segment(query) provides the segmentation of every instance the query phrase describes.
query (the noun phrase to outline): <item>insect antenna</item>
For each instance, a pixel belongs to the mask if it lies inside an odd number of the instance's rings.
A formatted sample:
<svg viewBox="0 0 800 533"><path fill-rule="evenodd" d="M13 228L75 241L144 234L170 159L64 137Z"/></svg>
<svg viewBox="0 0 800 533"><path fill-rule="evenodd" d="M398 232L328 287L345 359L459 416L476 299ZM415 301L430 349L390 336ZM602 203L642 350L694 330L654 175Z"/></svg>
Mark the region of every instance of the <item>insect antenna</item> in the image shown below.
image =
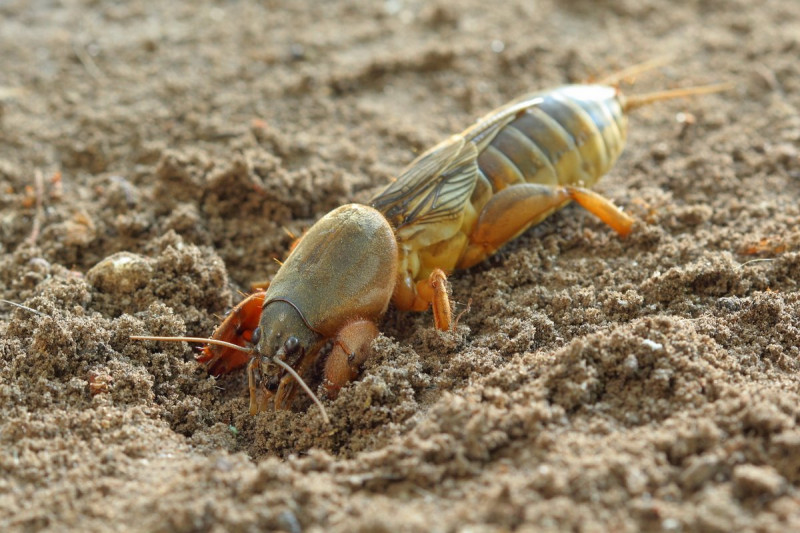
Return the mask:
<svg viewBox="0 0 800 533"><path fill-rule="evenodd" d="M319 399L296 371L288 364L277 357L273 357L273 362L284 369L290 374L317 406L320 410L321 414L326 425L330 425L330 419L323 405Z"/></svg>
<svg viewBox="0 0 800 533"><path fill-rule="evenodd" d="M616 85L630 78L632 78L640 74L666 65L672 62L673 58L669 56L662 56L637 64L631 66L600 79L595 83L606 85Z"/></svg>
<svg viewBox="0 0 800 533"><path fill-rule="evenodd" d="M42 316L49 316L39 311L18 303L3 299L0 299L0 301L7 304L30 312Z"/></svg>
<svg viewBox="0 0 800 533"><path fill-rule="evenodd" d="M150 336L130 336L130 340L148 340L174 342L192 342L217 345L233 349L247 353L253 353L253 349L244 347L228 342L215 339L198 337L172 337Z"/></svg>
<svg viewBox="0 0 800 533"><path fill-rule="evenodd" d="M715 93L732 89L734 85L730 83L719 84L691 87L660 91L629 96L625 96L624 101L623 108L625 112L660 101L692 96Z"/></svg>

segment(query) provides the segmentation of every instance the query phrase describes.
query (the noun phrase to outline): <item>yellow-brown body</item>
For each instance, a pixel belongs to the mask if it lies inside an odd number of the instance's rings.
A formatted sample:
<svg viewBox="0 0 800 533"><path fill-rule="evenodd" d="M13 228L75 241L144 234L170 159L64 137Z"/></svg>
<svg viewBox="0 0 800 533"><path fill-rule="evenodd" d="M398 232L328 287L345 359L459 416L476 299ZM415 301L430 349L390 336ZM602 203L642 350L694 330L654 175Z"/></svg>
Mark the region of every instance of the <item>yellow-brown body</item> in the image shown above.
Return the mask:
<svg viewBox="0 0 800 533"><path fill-rule="evenodd" d="M378 333L376 326L391 300L400 310L423 310L432 305L437 329L450 329L450 309L445 276L455 269L472 266L495 252L499 247L573 200L604 221L621 235L629 234L633 221L606 199L588 189L611 168L623 150L627 133L627 110L653 101L722 90L716 86L639 95L626 101L616 87L601 85L571 85L524 96L486 115L462 133L453 136L419 156L393 182L371 200L370 206L351 204L336 209L312 226L295 246L266 291L253 294L234 309L213 335L213 341L227 341L243 347L244 355L229 347L207 345L199 359L216 375L248 363L252 414L264 409L270 397L278 408L289 406L298 384L306 386L299 376L311 368L328 341L333 342L325 367L324 386L331 397L356 375Z"/></svg>

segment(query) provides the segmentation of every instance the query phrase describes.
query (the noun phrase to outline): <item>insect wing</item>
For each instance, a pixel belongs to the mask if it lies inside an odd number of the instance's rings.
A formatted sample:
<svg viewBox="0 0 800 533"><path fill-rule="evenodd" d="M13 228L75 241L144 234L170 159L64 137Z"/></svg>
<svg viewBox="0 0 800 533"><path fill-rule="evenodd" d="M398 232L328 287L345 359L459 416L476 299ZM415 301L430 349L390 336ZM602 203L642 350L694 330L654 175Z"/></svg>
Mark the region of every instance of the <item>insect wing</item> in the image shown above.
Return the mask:
<svg viewBox="0 0 800 533"><path fill-rule="evenodd" d="M462 134L466 141L474 143L479 154L484 150L504 127L517 118L528 109L542 103L543 99L540 93L532 93L518 98L505 105L498 108L490 112L480 119L473 125L465 130Z"/></svg>
<svg viewBox="0 0 800 533"><path fill-rule="evenodd" d="M395 181L373 199L372 206L382 212L397 229L411 224L428 223L457 215L473 190L477 169L475 147L466 143L462 135L454 135L421 155L406 168Z"/></svg>
<svg viewBox="0 0 800 533"><path fill-rule="evenodd" d="M471 196L480 172L477 161L478 156L503 128L527 109L540 103L542 98L539 92L522 97L485 115L461 134L452 136L419 156L402 172L398 178L372 200L371 205L383 213L396 229L415 224L429 224L457 217Z"/></svg>

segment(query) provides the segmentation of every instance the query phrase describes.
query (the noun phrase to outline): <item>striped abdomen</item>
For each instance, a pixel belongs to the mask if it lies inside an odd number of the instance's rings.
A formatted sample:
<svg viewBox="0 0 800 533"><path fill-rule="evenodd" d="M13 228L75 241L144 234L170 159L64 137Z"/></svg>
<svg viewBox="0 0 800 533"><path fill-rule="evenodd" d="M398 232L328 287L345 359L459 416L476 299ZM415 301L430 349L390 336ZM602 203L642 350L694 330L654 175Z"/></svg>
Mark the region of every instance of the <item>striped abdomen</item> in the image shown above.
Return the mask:
<svg viewBox="0 0 800 533"><path fill-rule="evenodd" d="M516 118L500 129L488 145L479 154L478 161L480 176L472 197L472 204L478 212L491 195L515 183L535 183L557 185L576 185L591 186L610 169L622 151L627 131L627 121L618 92L615 88L601 85L571 85L521 98L518 102L530 104L518 112Z"/></svg>
<svg viewBox="0 0 800 533"><path fill-rule="evenodd" d="M454 136L420 156L398 179L374 199L374 205L394 223L399 246L398 265L399 278L394 300L401 309L424 309L429 299L417 296L427 289L429 275L437 268L446 272L473 264L494 252L496 245L475 241L474 232L487 204L500 192L515 184L536 184L556 187L566 185L591 186L610 169L622 151L627 131L627 119L623 111L624 103L615 87L596 85L570 85L520 98L486 115L458 136ZM511 204L505 201L494 202L492 212L492 227L505 225L501 234L509 233L507 241L569 202L569 197L542 210L534 210L529 219L516 213L504 222L497 208ZM466 187L474 185L462 202L455 200ZM435 222L421 222L425 216L432 219L437 216Z"/></svg>

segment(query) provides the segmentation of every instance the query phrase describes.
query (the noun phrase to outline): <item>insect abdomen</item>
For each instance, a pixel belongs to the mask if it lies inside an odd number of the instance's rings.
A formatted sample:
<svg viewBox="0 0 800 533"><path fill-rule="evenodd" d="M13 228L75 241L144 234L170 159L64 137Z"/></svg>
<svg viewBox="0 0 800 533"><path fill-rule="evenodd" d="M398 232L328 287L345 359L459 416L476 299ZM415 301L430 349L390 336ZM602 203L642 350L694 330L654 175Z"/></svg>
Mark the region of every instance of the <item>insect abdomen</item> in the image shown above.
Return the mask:
<svg viewBox="0 0 800 533"><path fill-rule="evenodd" d="M441 222L427 227L412 224L399 230L397 239L405 245L400 252L399 270L402 274L399 285L407 288L408 301L397 305L409 309L427 305L423 300L411 302L415 293L414 284L426 283L431 272L438 267L446 272L478 260L493 252L481 242L477 244L478 251L465 264L464 257L471 245L471 237L481 214L494 195L514 184L567 185L591 186L610 169L622 151L627 131L627 120L616 88L599 85L568 85L549 91L528 95L486 115L463 133L463 140L477 148L475 185L459 216L447 224ZM517 228L520 233L566 203L566 198L563 204L554 206L552 210L535 213L526 224ZM404 183L408 187L419 186L415 180ZM431 153L437 154L441 147L435 147ZM419 194L405 193L413 199ZM429 195L434 193L422 188Z"/></svg>
<svg viewBox="0 0 800 533"><path fill-rule="evenodd" d="M531 104L520 111L516 118L501 128L489 144L483 149L478 158L480 173L485 183L476 187L474 200L486 193L488 184L493 194L512 184L525 182L558 185L580 184L590 186L609 170L622 151L627 130L627 120L614 87L595 85L571 85L527 97Z"/></svg>

